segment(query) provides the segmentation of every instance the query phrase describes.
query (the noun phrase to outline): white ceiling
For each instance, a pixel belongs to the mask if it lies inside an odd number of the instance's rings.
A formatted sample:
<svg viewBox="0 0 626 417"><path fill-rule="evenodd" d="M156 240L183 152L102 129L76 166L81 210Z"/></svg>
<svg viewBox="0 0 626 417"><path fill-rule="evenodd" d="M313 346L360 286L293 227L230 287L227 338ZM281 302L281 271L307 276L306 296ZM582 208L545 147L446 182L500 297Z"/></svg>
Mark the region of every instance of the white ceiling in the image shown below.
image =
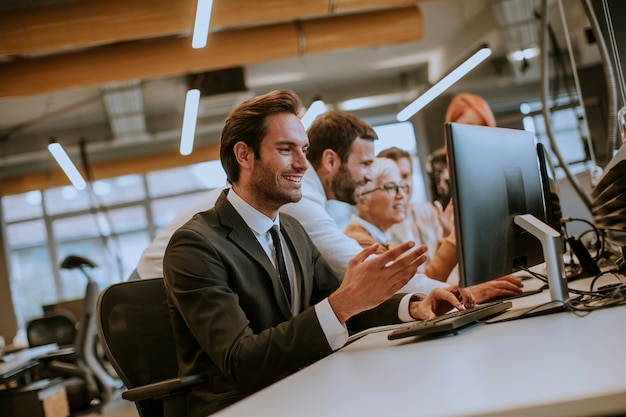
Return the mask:
<svg viewBox="0 0 626 417"><path fill-rule="evenodd" d="M222 121L234 104L249 96L278 88L288 88L298 93L306 106L318 97L335 106L346 99L395 93L395 101L382 107L354 112L374 124L393 121L395 114L417 95L463 60L481 44L486 42L494 51L493 56L449 92L470 91L484 95L497 113L514 110L523 100L538 99L538 65L533 61L525 73L507 61L506 57L516 38L521 44L529 42L520 35L521 23L511 24L515 19L526 21L528 31L538 33L538 18L527 20L527 14L539 9L539 0L434 0L416 3L423 17L423 35L420 40L404 43L338 50L277 60L252 63L244 66L245 81L248 91L202 98L196 138L198 144L217 143ZM123 80L125 84L94 85L32 95L5 97L0 90L0 179L36 171L56 168L45 148L52 137L75 153L81 140L85 140L91 161L113 161L135 155L175 150L178 146L186 84L186 73L176 75ZM587 45L584 30L588 25L579 0L562 0L567 24L579 65L591 65L600 61L594 46ZM140 112L131 112L137 119L131 134L119 137L120 126L112 123L118 105L105 99L111 91L135 91ZM0 0L0 13L15 13L23 9L74 1L33 0ZM565 48L564 32L557 2L550 0L550 19L561 46ZM29 56L0 55L0 71L20 60L37 59L40 55L55 54L59 51L41 51ZM2 31L0 27L0 47L2 43Z"/></svg>

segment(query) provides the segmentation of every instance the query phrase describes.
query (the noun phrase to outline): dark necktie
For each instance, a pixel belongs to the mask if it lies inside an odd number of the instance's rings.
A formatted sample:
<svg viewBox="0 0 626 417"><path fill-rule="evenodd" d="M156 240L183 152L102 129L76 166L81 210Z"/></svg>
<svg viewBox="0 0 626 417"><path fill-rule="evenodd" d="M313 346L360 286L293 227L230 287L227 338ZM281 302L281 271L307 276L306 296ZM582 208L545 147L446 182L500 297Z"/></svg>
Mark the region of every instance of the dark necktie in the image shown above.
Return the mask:
<svg viewBox="0 0 626 417"><path fill-rule="evenodd" d="M289 303L291 303L291 289L288 275L284 257L280 241L279 233L279 229L277 225L274 225L269 231L271 235L274 247L276 252L277 264L280 279L288 299Z"/></svg>

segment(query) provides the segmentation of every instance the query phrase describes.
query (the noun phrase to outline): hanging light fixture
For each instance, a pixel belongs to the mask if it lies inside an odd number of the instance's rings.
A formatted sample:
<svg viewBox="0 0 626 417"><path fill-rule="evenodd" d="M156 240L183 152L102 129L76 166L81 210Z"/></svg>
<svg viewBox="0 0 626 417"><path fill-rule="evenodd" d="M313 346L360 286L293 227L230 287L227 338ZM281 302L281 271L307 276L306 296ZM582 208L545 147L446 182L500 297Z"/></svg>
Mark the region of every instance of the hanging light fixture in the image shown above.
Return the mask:
<svg viewBox="0 0 626 417"><path fill-rule="evenodd" d="M184 111L179 153L185 156L191 154L193 147L197 122L200 98L200 90L196 89L192 89L187 92Z"/></svg>
<svg viewBox="0 0 626 417"><path fill-rule="evenodd" d="M326 105L324 101L320 99L316 99L318 100L313 101L303 116L302 115L301 121L306 131L307 130L315 118L326 111Z"/></svg>
<svg viewBox="0 0 626 417"><path fill-rule="evenodd" d="M53 140L48 146L49 151L72 184L77 190L82 190L86 188L86 181L71 160L61 144Z"/></svg>
<svg viewBox="0 0 626 417"><path fill-rule="evenodd" d="M492 54L492 50L484 44L481 48L465 61L441 79L430 88L402 110L398 113L396 117L398 121L406 121L464 76L475 68Z"/></svg>
<svg viewBox="0 0 626 417"><path fill-rule="evenodd" d="M192 48L197 49L206 47L209 30L210 22L213 0L198 0L197 8L196 11L194 27L192 39Z"/></svg>

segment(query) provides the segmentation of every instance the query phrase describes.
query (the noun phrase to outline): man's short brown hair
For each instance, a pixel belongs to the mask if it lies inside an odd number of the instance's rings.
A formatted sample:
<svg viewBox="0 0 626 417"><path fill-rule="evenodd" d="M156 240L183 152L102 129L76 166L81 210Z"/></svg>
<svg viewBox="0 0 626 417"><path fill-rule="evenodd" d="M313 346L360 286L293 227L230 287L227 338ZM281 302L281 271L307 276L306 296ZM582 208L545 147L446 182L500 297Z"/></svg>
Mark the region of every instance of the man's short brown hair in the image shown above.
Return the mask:
<svg viewBox="0 0 626 417"><path fill-rule="evenodd" d="M226 119L221 133L220 146L220 159L224 170L230 183L235 183L239 180L240 170L239 165L234 154L234 147L237 142L243 142L251 148L258 160L261 142L267 133L267 118L273 114L290 113L298 116L302 105L300 98L292 90L276 90L268 93L251 98L241 103L232 110Z"/></svg>
<svg viewBox="0 0 626 417"><path fill-rule="evenodd" d="M312 166L317 169L320 165L323 152L327 149L331 149L337 153L342 163L346 162L350 154L350 149L353 142L358 138L369 140L377 140L378 136L371 126L357 117L349 113L340 111L330 111L317 117L312 123L307 132L310 144L308 151L307 157Z"/></svg>

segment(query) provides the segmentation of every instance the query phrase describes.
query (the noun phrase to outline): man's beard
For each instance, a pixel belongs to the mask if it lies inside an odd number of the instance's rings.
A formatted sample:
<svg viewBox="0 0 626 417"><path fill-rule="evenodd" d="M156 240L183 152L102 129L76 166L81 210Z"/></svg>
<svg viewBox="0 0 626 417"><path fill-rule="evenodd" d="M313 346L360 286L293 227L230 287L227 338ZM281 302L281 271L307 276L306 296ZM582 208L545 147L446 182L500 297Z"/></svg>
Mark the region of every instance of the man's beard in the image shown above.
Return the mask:
<svg viewBox="0 0 626 417"><path fill-rule="evenodd" d="M356 189L359 183L353 179L351 174L345 166L345 164L342 164L331 182L332 190L336 200L347 203L351 205L356 205L360 196L356 194Z"/></svg>
<svg viewBox="0 0 626 417"><path fill-rule="evenodd" d="M270 204L273 208L277 209L285 204L299 201L301 199L302 195L300 191L291 190L287 191L280 183L283 174L278 174L268 169L267 170L263 164L256 163L254 167L251 186L256 189L256 194L261 197L263 201Z"/></svg>

